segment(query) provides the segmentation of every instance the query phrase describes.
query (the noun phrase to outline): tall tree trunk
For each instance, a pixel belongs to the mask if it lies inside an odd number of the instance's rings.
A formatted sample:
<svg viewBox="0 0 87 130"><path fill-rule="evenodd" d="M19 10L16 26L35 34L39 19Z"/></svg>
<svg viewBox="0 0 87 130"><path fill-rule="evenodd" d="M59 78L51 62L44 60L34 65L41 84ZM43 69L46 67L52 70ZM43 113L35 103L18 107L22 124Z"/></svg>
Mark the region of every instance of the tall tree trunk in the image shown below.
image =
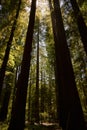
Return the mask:
<svg viewBox="0 0 87 130"><path fill-rule="evenodd" d="M44 113L45 109L45 76L43 75L42 66L41 69L41 85L40 98L41 99L40 102L40 113ZM41 115L40 119L42 123L44 120L44 119L42 115Z"/></svg>
<svg viewBox="0 0 87 130"><path fill-rule="evenodd" d="M52 116L51 118L52 114L52 95L51 97L52 93L52 80L51 82L52 78L51 80L51 74L49 74L49 82L48 95L49 95L48 98L48 110L49 118L49 122L51 122Z"/></svg>
<svg viewBox="0 0 87 130"><path fill-rule="evenodd" d="M9 126L8 130L24 130L25 122L25 115L26 99L27 93L28 81L29 77L30 63L31 58L32 46L33 33L34 29L35 16L36 8L36 0L32 0L31 9L28 28L26 39L24 50L23 58L22 61L21 72L18 79L16 86L17 87L16 98L15 102L14 107L12 110L11 120Z"/></svg>
<svg viewBox="0 0 87 130"><path fill-rule="evenodd" d="M76 87L75 79L71 62L69 50L67 45L65 33L64 29L63 22L60 9L59 2L58 0L53 0L54 4L54 12L55 18L52 13L51 11L52 22L54 35L55 44L56 62L57 79L58 83L58 88L59 94L58 92L59 98L59 103L60 105L59 110L60 108L59 117L61 127L62 125L63 130L71 130L75 129L86 130L84 121L83 114L81 106L80 101Z"/></svg>
<svg viewBox="0 0 87 130"><path fill-rule="evenodd" d="M5 120L7 116L8 108L9 102L11 91L11 86L5 86L7 87L5 91L3 102L2 106L0 110L0 121L5 121Z"/></svg>
<svg viewBox="0 0 87 130"><path fill-rule="evenodd" d="M37 56L36 65L37 63L36 72L36 85L35 98L35 120L38 124L39 122L39 19L37 19L38 24L38 28L37 39Z"/></svg>
<svg viewBox="0 0 87 130"><path fill-rule="evenodd" d="M30 75L30 79L29 88L29 94L28 103L29 101L28 106L28 122L32 121L31 120L31 113L30 115L31 111L31 87L32 85L31 80L32 80Z"/></svg>
<svg viewBox="0 0 87 130"><path fill-rule="evenodd" d="M12 109L13 109L15 101L17 88L16 84L18 79L18 77L20 73L21 66L17 66L16 69L15 71L14 69L14 79L13 83L12 96Z"/></svg>
<svg viewBox="0 0 87 130"><path fill-rule="evenodd" d="M87 27L82 16L81 12L77 3L76 0L70 0L72 5L73 11L74 9L74 14L77 21L78 28L80 33L81 39L83 43L84 48L87 55Z"/></svg>
<svg viewBox="0 0 87 130"><path fill-rule="evenodd" d="M56 122L59 122L59 108L60 110L59 105L59 100L60 102L59 97L59 91L58 86L59 86L58 82L59 82L57 78L57 74L56 67L54 68L55 74L55 88L56 100L56 105L57 113L56 118Z"/></svg>
<svg viewBox="0 0 87 130"><path fill-rule="evenodd" d="M7 48L6 46L5 54L2 65L1 64L0 75L0 95L1 97L2 86L3 88L3 83L5 75L6 68L9 57L10 51L11 46L14 35L14 33L16 26L17 21L19 14L21 4L21 0L19 0L18 8L16 14L13 24L11 31L10 38L9 36L9 41L7 43Z"/></svg>
<svg viewBox="0 0 87 130"><path fill-rule="evenodd" d="M55 45L55 49L56 59L55 63L56 61L55 72L56 86L56 98L57 112L57 120L59 121L60 125L61 126L62 126L61 115L61 104L62 96L60 91L59 93L59 87L61 86L61 82L60 77L58 73L58 68L57 63L58 59L57 55L58 57L57 51L57 47L56 49L57 45L57 41L58 42L57 38L56 29L56 22L54 14L54 10L52 6L52 2L53 1L49 0L49 6L51 14L52 25L54 37Z"/></svg>
<svg viewBox="0 0 87 130"><path fill-rule="evenodd" d="M44 89L43 78L43 72L41 67L41 106L40 110L41 108L41 113L44 113L44 97L45 99L44 95L44 91L45 87Z"/></svg>

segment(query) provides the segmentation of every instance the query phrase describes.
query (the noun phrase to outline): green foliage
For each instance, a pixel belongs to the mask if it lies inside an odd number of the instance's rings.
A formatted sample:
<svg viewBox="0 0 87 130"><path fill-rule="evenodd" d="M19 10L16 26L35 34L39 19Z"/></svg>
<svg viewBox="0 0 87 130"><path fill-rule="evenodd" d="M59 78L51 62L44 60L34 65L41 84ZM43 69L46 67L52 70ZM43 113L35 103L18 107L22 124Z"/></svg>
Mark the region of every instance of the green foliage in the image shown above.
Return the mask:
<svg viewBox="0 0 87 130"><path fill-rule="evenodd" d="M0 129L5 130L7 130L8 127L7 122L5 123L0 122Z"/></svg>
<svg viewBox="0 0 87 130"><path fill-rule="evenodd" d="M39 46L40 44L39 52L40 56L39 57L39 101L41 103L41 99L42 97L40 96L43 96L44 100L44 110L42 113L41 108L41 104L40 105L40 117L42 121L48 121L52 119L56 120L56 107L55 86L55 72L54 74L55 66L55 52L53 35L51 21L48 6L44 8L44 12L43 14L41 10L42 6L38 7L37 11L36 22L34 31L33 42L33 46L31 64L30 74L31 86L31 90L30 113L30 117L31 121L35 121L34 114L34 109L35 109L34 105L36 81L36 54L37 50L36 48L37 40L38 22L38 18L40 19L39 28ZM75 22L75 18L74 18L71 6L66 2L67 3L63 3L61 11L62 11L63 20L66 32L67 42L68 40L68 46L70 50L71 57L74 70L75 78L78 90L82 105L84 113L87 118L87 57L84 51L81 41L77 26ZM28 17L29 13L27 9L25 8L30 6L28 1L23 0L23 3L20 11L20 15L18 20L14 36L9 59L6 72L6 84L8 88L13 89L15 83L14 82L15 74L14 72L16 67L21 65L22 58L24 47L27 29ZM2 12L4 16L1 21L0 26L1 31L0 32L0 66L1 66L3 59L8 39L9 39L11 29L15 14L16 9L18 2L18 0L15 1L11 0L6 0L3 4L2 2L3 8ZM86 24L87 22L87 1L85 0L78 0L79 6L80 4L81 11L84 17ZM11 95L9 107L9 113L8 117L10 118L11 107L12 103L12 93ZM29 107L28 105L29 101L27 99L26 112L26 121L28 118L28 111ZM7 130L7 124L8 123L4 124L0 123L2 130ZM33 129L33 125L28 128ZM5 90L4 92L5 88L3 91L3 97L5 92ZM41 95L41 90L42 90L43 95ZM39 128L38 126L38 130L42 128L41 127ZM28 91L28 95L29 97L29 93ZM34 128L36 128L37 129L35 125ZM25 130L27 129L26 127Z"/></svg>
<svg viewBox="0 0 87 130"><path fill-rule="evenodd" d="M44 122L48 121L49 117L48 113L46 112L42 112L44 113L40 113L40 118L42 121L42 122L46 121Z"/></svg>

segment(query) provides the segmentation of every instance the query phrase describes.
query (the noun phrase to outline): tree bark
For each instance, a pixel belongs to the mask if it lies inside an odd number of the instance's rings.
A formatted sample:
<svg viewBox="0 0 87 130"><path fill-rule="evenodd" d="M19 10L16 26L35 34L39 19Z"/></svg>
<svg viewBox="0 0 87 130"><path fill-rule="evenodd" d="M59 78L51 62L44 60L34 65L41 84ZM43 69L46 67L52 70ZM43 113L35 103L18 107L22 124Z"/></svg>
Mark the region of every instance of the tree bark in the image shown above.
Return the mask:
<svg viewBox="0 0 87 130"><path fill-rule="evenodd" d="M45 93L44 88L45 90L44 86L45 82L44 84L42 83L46 81L43 81L43 77L44 79L43 74L42 67L41 70L41 108L40 106L41 113L44 113L45 106L43 105L45 105L44 102L45 99L44 95Z"/></svg>
<svg viewBox="0 0 87 130"><path fill-rule="evenodd" d="M51 79L52 81L51 74L49 74L49 82L48 95L49 95L48 98L48 110L49 118L49 122L51 122L52 116L51 118L52 114L52 83Z"/></svg>
<svg viewBox="0 0 87 130"><path fill-rule="evenodd" d="M19 0L18 8L16 14L13 24L11 31L10 38L9 36L9 41L7 42L7 46L5 52L5 54L2 65L1 64L0 75L0 97L1 95L3 85L3 81L4 81L5 74L7 63L9 58L10 50L12 43L14 35L14 32L16 28L16 25L19 14L21 4L21 0Z"/></svg>
<svg viewBox="0 0 87 130"><path fill-rule="evenodd" d="M27 34L26 36L26 40L24 50L23 57L22 61L21 72L18 79L16 86L17 86L16 98L15 102L14 107L12 110L12 112L10 124L8 130L24 130L25 122L25 113L26 99L27 93L28 81L29 77L30 63L31 58L32 46L33 33L34 29L35 18L36 6L36 0L32 0L31 9L29 21Z"/></svg>
<svg viewBox="0 0 87 130"><path fill-rule="evenodd" d="M31 79L32 81L31 77L30 75L30 78L29 88L29 92L28 105L28 122L32 121L31 120L31 89L32 83Z"/></svg>
<svg viewBox="0 0 87 130"><path fill-rule="evenodd" d="M71 62L69 50L67 44L65 33L64 29L63 22L60 9L59 2L58 0L53 0L54 4L54 15L53 13L52 15L53 11L51 12L52 22L54 37L55 44L56 62L56 69L57 73L56 73L58 84L59 106L59 115L60 125L62 126L63 130L71 130L75 129L86 130L84 121L83 112L82 110L80 101L76 86L75 79Z"/></svg>
<svg viewBox="0 0 87 130"><path fill-rule="evenodd" d="M60 79L57 72L57 65L55 65L55 75L56 89L55 87L56 93L56 99L57 113L57 123L59 120L59 111L60 107L59 109L60 105L59 104L60 100L58 99L60 99L59 95L59 91L58 87L61 83ZM51 14L51 18L53 31L54 36L54 40L57 44L56 28L56 24L55 26L56 22L55 24L54 10L52 5L52 1L50 0L49 1L49 6ZM55 51L56 57L57 55L57 51ZM57 56L56 59L54 60L57 60ZM56 50L56 45L55 48ZM55 62L56 64L56 61ZM59 83L60 83L60 84L59 85Z"/></svg>
<svg viewBox="0 0 87 130"><path fill-rule="evenodd" d="M2 106L0 110L0 121L2 121L2 122L6 120L7 116L8 110L9 101L11 92L11 86L7 86L7 87L5 91L3 102Z"/></svg>

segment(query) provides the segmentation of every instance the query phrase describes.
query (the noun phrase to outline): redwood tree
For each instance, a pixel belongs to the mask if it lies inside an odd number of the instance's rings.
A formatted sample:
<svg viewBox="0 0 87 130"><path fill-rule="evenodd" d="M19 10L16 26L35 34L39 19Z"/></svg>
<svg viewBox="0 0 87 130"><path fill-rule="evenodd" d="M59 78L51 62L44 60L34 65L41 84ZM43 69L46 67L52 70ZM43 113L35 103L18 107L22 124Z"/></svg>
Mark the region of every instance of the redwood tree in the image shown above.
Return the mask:
<svg viewBox="0 0 87 130"><path fill-rule="evenodd" d="M59 117L60 125L62 126L63 130L71 130L75 129L86 130L84 121L83 112L82 110L80 101L76 86L75 79L71 62L69 50L67 44L64 28L61 13L59 2L58 0L53 0L54 6L54 12L51 10L52 23L54 36L55 45L56 61L56 77L58 84L57 92L59 96L58 97L57 102L59 99Z"/></svg>
<svg viewBox="0 0 87 130"><path fill-rule="evenodd" d="M77 21L78 28L80 33L81 39L83 43L84 48L87 55L87 27L85 23L82 15L78 5L76 1L77 0L70 0L71 2L74 13L75 17Z"/></svg>
<svg viewBox="0 0 87 130"><path fill-rule="evenodd" d="M32 0L31 9L29 21L27 34L26 36L26 40L24 50L22 62L21 68L21 72L18 79L16 86L17 88L16 97L13 109L12 108L12 112L10 124L8 130L24 130L25 118L25 109L26 103L27 89L29 76L30 64L31 57L32 45L33 34L34 28L35 17L36 7L36 0Z"/></svg>

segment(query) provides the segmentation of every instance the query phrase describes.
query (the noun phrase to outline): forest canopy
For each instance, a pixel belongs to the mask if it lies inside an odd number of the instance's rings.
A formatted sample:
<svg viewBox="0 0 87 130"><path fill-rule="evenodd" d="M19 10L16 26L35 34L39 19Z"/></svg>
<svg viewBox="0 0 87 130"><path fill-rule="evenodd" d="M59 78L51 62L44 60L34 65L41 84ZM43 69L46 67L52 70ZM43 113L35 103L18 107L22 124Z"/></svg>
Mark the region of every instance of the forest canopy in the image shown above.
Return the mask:
<svg viewBox="0 0 87 130"><path fill-rule="evenodd" d="M37 129L44 130L58 130L87 130L87 1L85 0L22 0L0 0L0 130L30 130Z"/></svg>

